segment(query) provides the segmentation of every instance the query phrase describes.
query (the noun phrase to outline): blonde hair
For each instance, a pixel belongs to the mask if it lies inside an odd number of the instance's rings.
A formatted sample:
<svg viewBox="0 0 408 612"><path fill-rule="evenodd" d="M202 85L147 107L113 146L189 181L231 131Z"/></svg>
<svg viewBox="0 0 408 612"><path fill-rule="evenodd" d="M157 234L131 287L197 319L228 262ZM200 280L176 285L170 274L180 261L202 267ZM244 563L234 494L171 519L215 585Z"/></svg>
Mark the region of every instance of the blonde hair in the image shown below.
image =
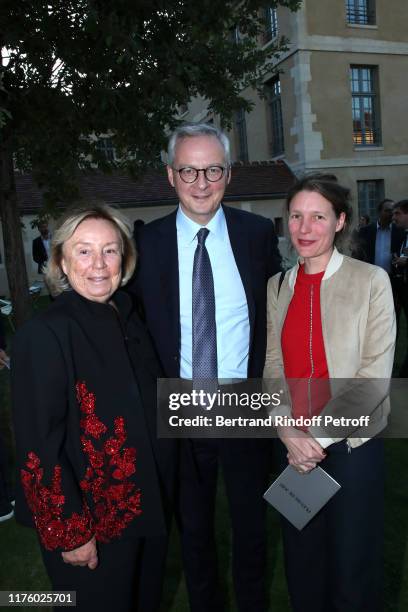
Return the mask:
<svg viewBox="0 0 408 612"><path fill-rule="evenodd" d="M71 289L68 279L61 266L64 244L74 233L80 224L87 219L103 219L115 226L119 233L122 252L122 273L121 286L125 285L133 275L137 257L130 223L118 209L104 203L89 203L69 210L64 214L52 236L50 257L45 267L45 280L50 292L54 297L63 292Z"/></svg>

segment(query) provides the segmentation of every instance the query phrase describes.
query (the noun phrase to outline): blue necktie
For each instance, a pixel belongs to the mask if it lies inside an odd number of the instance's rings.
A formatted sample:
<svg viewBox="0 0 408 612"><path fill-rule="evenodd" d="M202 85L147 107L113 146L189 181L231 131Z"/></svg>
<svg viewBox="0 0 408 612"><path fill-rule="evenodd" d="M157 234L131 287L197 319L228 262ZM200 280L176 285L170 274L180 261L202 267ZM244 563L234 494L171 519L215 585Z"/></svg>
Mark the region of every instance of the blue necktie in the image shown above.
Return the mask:
<svg viewBox="0 0 408 612"><path fill-rule="evenodd" d="M217 367L217 353L215 307L214 284L212 270L208 252L205 245L205 241L209 233L208 228L201 228L197 234L197 245L194 257L192 284L192 376L194 381L212 379L216 381L218 372Z"/></svg>

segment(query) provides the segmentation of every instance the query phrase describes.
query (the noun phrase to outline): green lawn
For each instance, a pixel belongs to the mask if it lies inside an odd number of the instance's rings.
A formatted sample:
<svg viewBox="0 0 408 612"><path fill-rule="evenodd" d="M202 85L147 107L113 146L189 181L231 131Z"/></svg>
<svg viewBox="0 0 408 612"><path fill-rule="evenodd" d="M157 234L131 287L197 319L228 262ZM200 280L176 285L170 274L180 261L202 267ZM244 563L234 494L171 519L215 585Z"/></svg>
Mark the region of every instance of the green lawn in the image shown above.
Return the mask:
<svg viewBox="0 0 408 612"><path fill-rule="evenodd" d="M396 612L408 610L408 557L407 553L408 533L408 480L406 473L408 466L408 442L404 440L386 440L387 474L386 499L385 585L386 611ZM50 588L41 563L36 537L32 530L18 526L13 519L0 525L0 590L41 590ZM279 612L289 612L289 608L282 565L282 551L277 514L269 508L269 543L268 571L270 600L270 609ZM182 574L177 533L173 530L166 577L163 612L188 612L186 591ZM232 612L234 608L232 602L232 586L230 578L230 533L227 504L222 484L220 481L218 500L216 526L221 580L230 605L227 609ZM10 454L12 457L12 440L10 424L8 372L2 371L0 375L0 427L2 434L8 439ZM403 343L406 337L405 330L401 329L396 361L396 371L405 349ZM19 609L34 610L38 608L25 607Z"/></svg>

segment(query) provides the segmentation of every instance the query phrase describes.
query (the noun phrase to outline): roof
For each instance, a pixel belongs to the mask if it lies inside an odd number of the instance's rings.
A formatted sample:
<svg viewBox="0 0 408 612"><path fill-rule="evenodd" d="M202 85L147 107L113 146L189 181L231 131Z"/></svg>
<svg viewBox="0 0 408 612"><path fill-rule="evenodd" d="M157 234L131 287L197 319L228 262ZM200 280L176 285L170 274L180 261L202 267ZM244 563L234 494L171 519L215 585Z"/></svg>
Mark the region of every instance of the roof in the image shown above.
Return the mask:
<svg viewBox="0 0 408 612"><path fill-rule="evenodd" d="M178 200L173 189L168 182L166 172L162 170L147 170L144 175L136 180L123 173L115 172L111 174L104 174L97 171L78 174L79 190L82 198L97 199L124 207L139 207L169 205L176 204ZM294 179L294 175L285 162L280 160L276 162L253 162L245 164L239 163L233 165L231 182L227 189L224 201L228 202L250 200L280 199L285 196ZM19 209L25 214L36 214L42 206L42 190L36 185L31 174L16 174L16 184Z"/></svg>

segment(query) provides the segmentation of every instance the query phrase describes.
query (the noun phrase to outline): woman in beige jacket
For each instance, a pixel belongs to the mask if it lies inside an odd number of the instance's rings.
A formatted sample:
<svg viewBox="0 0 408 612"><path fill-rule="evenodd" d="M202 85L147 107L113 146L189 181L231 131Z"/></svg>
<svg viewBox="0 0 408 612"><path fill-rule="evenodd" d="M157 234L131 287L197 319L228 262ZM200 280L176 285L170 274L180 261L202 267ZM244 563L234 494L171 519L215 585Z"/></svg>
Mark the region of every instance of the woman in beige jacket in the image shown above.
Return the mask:
<svg viewBox="0 0 408 612"><path fill-rule="evenodd" d="M395 340L395 319L392 294L388 275L380 268L343 256L334 245L350 218L349 190L339 185L335 176L314 174L300 179L289 192L287 200L291 241L299 256L299 262L281 278L278 274L268 282L268 342L264 378L286 377L291 394L292 416L302 419L321 414L320 427L279 427L278 434L280 439L278 452L283 466L288 463L301 473L306 473L319 464L341 484L341 489L301 532L282 518L286 576L294 612L357 612L381 610L383 502L384 466L382 440L377 436L385 426L389 410L388 383L392 370ZM325 426L326 416L343 419L341 426ZM367 416L368 426L360 427L355 424L360 416Z"/></svg>

